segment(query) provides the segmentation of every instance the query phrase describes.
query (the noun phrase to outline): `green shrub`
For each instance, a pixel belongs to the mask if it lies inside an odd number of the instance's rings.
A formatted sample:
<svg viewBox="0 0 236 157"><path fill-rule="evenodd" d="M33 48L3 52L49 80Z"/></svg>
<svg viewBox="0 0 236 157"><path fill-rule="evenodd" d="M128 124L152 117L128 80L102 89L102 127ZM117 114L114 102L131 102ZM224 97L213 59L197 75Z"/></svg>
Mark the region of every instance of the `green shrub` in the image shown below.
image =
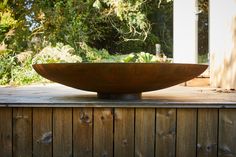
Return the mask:
<svg viewBox="0 0 236 157"><path fill-rule="evenodd" d="M34 65L36 63L40 64L41 63L71 63L82 62L82 58L80 56L76 55L75 54L75 49L68 45L64 45L61 43L57 43L56 46L52 46L50 45L46 47L40 52L34 56L33 61Z"/></svg>
<svg viewBox="0 0 236 157"><path fill-rule="evenodd" d="M12 69L16 66L15 57L6 53L4 54L0 54L0 85L6 84L10 83L12 76Z"/></svg>
<svg viewBox="0 0 236 157"><path fill-rule="evenodd" d="M46 80L36 73L36 72L32 67L32 57L28 57L30 58L26 58L26 60L22 63L19 64L12 69L11 74L12 72L11 84L16 85L25 85L34 83L39 82L45 82Z"/></svg>
<svg viewBox="0 0 236 157"><path fill-rule="evenodd" d="M37 74L32 67L32 64L53 63L72 63L89 62L93 63L98 62L105 62L128 63L143 63L166 62L170 62L165 56L161 57L156 56L152 54L143 52L138 53L122 54L110 54L107 50L103 49L99 50L95 48L90 47L85 43L80 43L80 53L82 56L77 55L72 47L68 45L64 45L59 43L54 46L49 45L36 55L31 51L22 52L18 54L12 53L9 49L7 53L0 54L0 84L2 85L6 84L19 85L24 85L33 83L38 82L43 82L47 81Z"/></svg>
<svg viewBox="0 0 236 157"><path fill-rule="evenodd" d="M11 52L12 53L7 53L0 55L0 85L10 84L13 85L24 85L34 83L34 82L38 82L44 80L44 79L35 72L32 67L32 58L31 54L28 54L25 52L22 53L17 55ZM25 57L21 57L25 55L27 56Z"/></svg>
<svg viewBox="0 0 236 157"><path fill-rule="evenodd" d="M13 85L22 85L31 84L37 82L49 82L36 73L32 66L32 64L39 63L60 63L71 62L69 63L76 62L82 62L82 58L80 56L74 55L73 56L74 50L71 46L60 44L56 44L58 45L54 47L50 46L45 47L39 54L33 55L33 52L30 51L24 52L17 54L11 52L2 54L0 54L0 85L10 84Z"/></svg>

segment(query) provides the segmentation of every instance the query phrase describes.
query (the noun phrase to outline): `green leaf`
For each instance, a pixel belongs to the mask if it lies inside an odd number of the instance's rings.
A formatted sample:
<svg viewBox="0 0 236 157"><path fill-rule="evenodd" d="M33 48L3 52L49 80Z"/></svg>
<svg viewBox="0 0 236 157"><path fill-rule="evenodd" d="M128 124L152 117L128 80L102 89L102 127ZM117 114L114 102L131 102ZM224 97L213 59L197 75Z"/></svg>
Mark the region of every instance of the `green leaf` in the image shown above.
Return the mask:
<svg viewBox="0 0 236 157"><path fill-rule="evenodd" d="M100 1L98 0L97 0L93 3L93 7L97 9L101 9L102 7L102 5Z"/></svg>

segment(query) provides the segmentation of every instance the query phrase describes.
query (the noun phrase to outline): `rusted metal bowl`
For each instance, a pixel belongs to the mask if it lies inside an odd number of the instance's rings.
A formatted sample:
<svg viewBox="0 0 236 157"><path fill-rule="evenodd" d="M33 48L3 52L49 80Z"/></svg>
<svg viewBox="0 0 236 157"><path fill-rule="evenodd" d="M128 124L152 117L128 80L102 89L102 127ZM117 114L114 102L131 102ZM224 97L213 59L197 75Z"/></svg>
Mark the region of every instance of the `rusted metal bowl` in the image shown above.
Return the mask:
<svg viewBox="0 0 236 157"><path fill-rule="evenodd" d="M99 98L112 99L139 99L142 92L157 90L165 88L176 85L183 82L190 80L199 75L208 67L207 65L195 64L187 64L165 63L57 63L53 64L36 64L32 66L39 74L48 79L52 81L57 82L64 85L75 88L88 91L97 92Z"/></svg>

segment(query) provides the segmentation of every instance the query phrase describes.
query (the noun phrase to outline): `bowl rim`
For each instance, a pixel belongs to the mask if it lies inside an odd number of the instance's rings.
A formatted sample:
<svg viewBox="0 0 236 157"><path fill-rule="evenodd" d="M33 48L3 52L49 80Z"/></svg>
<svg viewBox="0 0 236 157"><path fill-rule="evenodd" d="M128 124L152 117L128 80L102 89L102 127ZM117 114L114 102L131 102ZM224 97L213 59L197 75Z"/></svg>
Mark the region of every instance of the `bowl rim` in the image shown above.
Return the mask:
<svg viewBox="0 0 236 157"><path fill-rule="evenodd" d="M96 63L88 62L82 62L80 63L40 63L32 64L33 66L38 65L64 65L62 64L67 65L96 65L94 64L99 65L104 65L102 64L107 65L149 65L147 64L152 65L156 64L158 65L162 64L163 66L163 64L168 65L194 65L205 66L209 66L209 64L207 63L203 64L205 63L199 63L201 64L197 63L157 63L153 62L147 63L138 63L132 62L128 63L116 62L118 63L114 62L94 62Z"/></svg>

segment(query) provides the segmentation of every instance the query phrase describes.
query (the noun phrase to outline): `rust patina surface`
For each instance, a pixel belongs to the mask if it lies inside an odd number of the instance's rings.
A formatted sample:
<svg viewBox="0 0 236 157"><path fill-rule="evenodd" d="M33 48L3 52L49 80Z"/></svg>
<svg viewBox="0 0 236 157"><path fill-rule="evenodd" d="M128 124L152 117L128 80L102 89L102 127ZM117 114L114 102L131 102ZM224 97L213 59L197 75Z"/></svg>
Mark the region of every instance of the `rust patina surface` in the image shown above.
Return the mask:
<svg viewBox="0 0 236 157"><path fill-rule="evenodd" d="M207 65L193 64L185 64L163 63L56 63L54 64L37 64L33 65L34 69L41 75L46 78L52 81L60 83L67 86L88 91L97 92L100 98L111 98L113 99L117 97L120 98L133 98L135 99L140 98L142 92L157 90L173 86L180 83L187 81L196 77L202 73L207 67Z"/></svg>

